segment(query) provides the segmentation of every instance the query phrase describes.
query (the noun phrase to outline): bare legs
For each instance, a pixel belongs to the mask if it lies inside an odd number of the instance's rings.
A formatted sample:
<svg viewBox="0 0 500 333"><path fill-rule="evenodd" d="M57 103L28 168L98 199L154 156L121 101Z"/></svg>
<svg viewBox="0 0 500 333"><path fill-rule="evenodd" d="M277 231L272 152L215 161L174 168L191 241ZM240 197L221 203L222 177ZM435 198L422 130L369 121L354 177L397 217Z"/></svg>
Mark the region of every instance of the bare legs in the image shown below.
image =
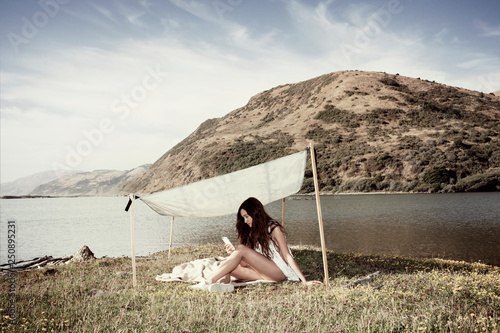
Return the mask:
<svg viewBox="0 0 500 333"><path fill-rule="evenodd" d="M207 281L210 285L222 279L221 282L229 282L230 277L232 276L238 279L249 280L253 280L264 279L274 281L283 281L286 277L276 264L272 261L254 250L242 245L238 245L237 247L220 267L213 277ZM245 262L250 266L242 266L239 264L243 261Z"/></svg>

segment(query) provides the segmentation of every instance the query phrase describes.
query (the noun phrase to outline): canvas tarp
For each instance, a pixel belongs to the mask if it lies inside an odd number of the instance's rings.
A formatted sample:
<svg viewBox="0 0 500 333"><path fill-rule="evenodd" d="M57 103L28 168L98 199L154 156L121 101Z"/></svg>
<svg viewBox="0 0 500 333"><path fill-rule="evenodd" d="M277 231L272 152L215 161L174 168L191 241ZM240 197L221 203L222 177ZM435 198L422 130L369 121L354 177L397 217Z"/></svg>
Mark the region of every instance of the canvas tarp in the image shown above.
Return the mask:
<svg viewBox="0 0 500 333"><path fill-rule="evenodd" d="M243 201L250 197L255 197L265 205L298 192L301 188L304 176L307 153L307 149L303 151L280 158L242 170L193 183L172 189L143 196L139 198L159 214L170 216L199 217L209 217L236 214L239 207Z"/></svg>

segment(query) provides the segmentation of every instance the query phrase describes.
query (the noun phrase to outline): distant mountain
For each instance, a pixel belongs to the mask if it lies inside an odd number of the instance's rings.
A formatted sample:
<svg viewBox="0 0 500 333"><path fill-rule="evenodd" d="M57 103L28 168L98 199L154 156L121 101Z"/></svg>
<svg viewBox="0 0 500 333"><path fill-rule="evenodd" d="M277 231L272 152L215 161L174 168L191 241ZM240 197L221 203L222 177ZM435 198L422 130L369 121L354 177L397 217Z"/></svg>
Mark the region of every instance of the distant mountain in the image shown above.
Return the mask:
<svg viewBox="0 0 500 333"><path fill-rule="evenodd" d="M419 79L377 72L341 71L320 76L303 82L282 85L255 95L246 105L220 118L206 120L189 136L158 159L142 176L118 186L122 193L146 193L159 191L251 166L305 149L311 141L316 147L320 187L324 193L386 191L417 192L491 191L500 190L500 97ZM310 166L306 171L303 192L314 191Z"/></svg>
<svg viewBox="0 0 500 333"><path fill-rule="evenodd" d="M122 184L128 182L144 173L150 165L144 165L128 171L110 170L98 170L90 172L83 172L61 177L57 179L39 186L33 190L28 194L35 196L110 196L115 195L119 192L115 189Z"/></svg>
<svg viewBox="0 0 500 333"><path fill-rule="evenodd" d="M499 96L500 98L500 90L497 91L493 93L495 96Z"/></svg>
<svg viewBox="0 0 500 333"><path fill-rule="evenodd" d="M27 195L33 191L36 187L42 184L50 182L62 176L71 175L80 171L66 170L51 171L47 171L41 172L9 182L2 183L0 186L0 196L4 196L8 195L15 196Z"/></svg>

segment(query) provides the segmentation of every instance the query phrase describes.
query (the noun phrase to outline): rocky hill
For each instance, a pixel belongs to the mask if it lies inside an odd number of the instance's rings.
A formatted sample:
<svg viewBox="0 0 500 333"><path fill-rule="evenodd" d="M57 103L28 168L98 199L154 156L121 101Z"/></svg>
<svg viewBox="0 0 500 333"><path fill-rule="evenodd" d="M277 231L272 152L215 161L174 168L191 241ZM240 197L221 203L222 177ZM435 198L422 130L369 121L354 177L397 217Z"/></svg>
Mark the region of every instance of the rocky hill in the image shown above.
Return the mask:
<svg viewBox="0 0 500 333"><path fill-rule="evenodd" d="M128 171L112 170L98 170L90 172L81 172L74 174L61 177L55 180L41 185L37 187L29 194L33 196L110 196L119 194L117 188L133 179L138 177L146 171L150 165L144 165Z"/></svg>
<svg viewBox="0 0 500 333"><path fill-rule="evenodd" d="M62 176L69 175L79 172L78 171L68 170L64 170L54 171L50 170L41 172L25 177L20 178L14 181L2 183L0 186L0 196L18 196L27 195L33 191L37 186L50 182Z"/></svg>
<svg viewBox="0 0 500 333"><path fill-rule="evenodd" d="M237 170L280 157L306 148L311 141L316 147L320 185L323 192L409 191L415 192L500 190L500 97L419 79L375 72L343 71L328 74L299 83L282 85L253 96L246 105L220 118L206 120L189 136L158 159L143 175L118 187L122 193L155 192ZM303 192L313 191L312 173L309 166L306 171Z"/></svg>

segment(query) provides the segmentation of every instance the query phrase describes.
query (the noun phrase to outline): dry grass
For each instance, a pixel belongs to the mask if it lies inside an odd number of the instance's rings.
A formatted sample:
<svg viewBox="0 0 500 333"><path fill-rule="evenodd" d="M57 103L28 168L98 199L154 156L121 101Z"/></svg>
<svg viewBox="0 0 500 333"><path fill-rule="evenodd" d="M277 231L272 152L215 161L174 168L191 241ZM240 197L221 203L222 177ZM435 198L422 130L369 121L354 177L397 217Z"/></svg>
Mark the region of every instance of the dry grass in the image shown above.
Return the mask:
<svg viewBox="0 0 500 333"><path fill-rule="evenodd" d="M187 284L159 282L153 278L158 274L170 272L176 264L195 259L223 255L220 245L176 248L170 261L165 253L159 253L138 261L138 288L132 289L130 275L116 272L130 272L130 258L105 258L86 263L57 266L54 274L46 275L44 270L35 270L15 275L15 308L16 320L13 324L7 310L9 301L7 276L1 277L0 324L2 332L249 332L459 332L497 332L500 315L500 268L476 263L457 262L432 259L415 259L355 254L328 253L329 270L331 286L307 287L298 283L287 283L255 285L239 289L234 293L221 295L192 289ZM314 248L293 249L296 259L310 279L322 279L321 253ZM381 275L371 283L351 289L345 287L348 282L376 271L382 271Z"/></svg>

